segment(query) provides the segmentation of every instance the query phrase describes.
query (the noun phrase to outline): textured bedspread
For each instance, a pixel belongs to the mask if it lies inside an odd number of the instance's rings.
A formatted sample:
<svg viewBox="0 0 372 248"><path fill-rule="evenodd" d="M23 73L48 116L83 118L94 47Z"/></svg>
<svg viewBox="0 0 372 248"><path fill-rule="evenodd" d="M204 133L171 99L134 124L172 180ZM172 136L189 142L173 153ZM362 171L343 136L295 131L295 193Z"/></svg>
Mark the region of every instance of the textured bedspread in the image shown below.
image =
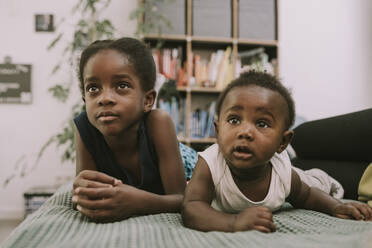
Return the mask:
<svg viewBox="0 0 372 248"><path fill-rule="evenodd" d="M180 214L159 214L132 218L119 222L103 224L98 224L90 221L71 207L71 194L72 184L70 183L61 187L38 211L31 215L19 226L15 229L1 247L70 247L98 247L102 248L115 247L186 247L194 248L201 247L321 247L349 247L372 247L372 222L362 222L340 219L312 211L293 209L289 206L274 215L274 220L278 230L274 233L266 234L255 231L250 231L234 233L212 232L205 233L183 227Z"/></svg>

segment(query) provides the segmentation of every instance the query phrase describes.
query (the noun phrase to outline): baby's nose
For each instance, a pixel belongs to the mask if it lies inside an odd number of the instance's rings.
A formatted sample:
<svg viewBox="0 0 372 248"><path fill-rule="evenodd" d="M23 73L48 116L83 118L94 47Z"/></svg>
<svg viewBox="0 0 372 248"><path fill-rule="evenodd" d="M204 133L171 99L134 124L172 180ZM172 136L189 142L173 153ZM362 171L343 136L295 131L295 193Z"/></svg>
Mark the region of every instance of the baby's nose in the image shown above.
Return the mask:
<svg viewBox="0 0 372 248"><path fill-rule="evenodd" d="M238 134L238 138L242 139L242 138L246 139L253 140L253 137L254 129L252 125L248 123L244 123L246 124L242 124L240 129L239 130Z"/></svg>

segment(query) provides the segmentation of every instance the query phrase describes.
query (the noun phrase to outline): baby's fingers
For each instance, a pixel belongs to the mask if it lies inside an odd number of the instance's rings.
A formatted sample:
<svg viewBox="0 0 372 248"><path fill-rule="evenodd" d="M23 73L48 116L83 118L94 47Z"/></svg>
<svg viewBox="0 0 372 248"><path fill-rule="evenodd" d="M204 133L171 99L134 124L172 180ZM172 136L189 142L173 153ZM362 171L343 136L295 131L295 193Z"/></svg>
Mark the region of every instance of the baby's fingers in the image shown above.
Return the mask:
<svg viewBox="0 0 372 248"><path fill-rule="evenodd" d="M361 213L363 215L363 219L366 220L371 221L372 219L372 209L366 204L352 203L352 205L358 209Z"/></svg>
<svg viewBox="0 0 372 248"><path fill-rule="evenodd" d="M259 232L269 233L274 231L271 231L271 229L264 226L255 226L254 225L253 230L261 231Z"/></svg>
<svg viewBox="0 0 372 248"><path fill-rule="evenodd" d="M357 220L363 220L364 218L364 217L357 207L356 208L354 204L349 204L345 206L346 214L347 214Z"/></svg>
<svg viewBox="0 0 372 248"><path fill-rule="evenodd" d="M264 219L259 219L261 220L257 220L253 228L253 229L265 232L274 232L276 231L276 227L274 223L270 220Z"/></svg>

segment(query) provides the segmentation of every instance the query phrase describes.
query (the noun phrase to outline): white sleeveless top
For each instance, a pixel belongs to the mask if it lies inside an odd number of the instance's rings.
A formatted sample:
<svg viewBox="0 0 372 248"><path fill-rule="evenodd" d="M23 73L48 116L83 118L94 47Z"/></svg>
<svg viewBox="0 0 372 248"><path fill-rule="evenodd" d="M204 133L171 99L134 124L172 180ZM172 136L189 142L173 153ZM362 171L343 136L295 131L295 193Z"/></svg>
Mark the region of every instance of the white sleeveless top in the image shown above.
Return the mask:
<svg viewBox="0 0 372 248"><path fill-rule="evenodd" d="M286 197L289 195L291 186L291 163L288 155L285 151L279 154L277 153L272 157L270 161L272 164L272 172L270 185L268 193L262 201L256 202L250 200L243 194L233 180L230 170L224 159L222 154L219 150L218 144L214 144L202 152L198 153L207 163L211 173L215 188L215 197L212 203L212 207L218 210L229 213L238 213L248 207L255 206L266 206L272 211L278 210L285 201Z"/></svg>

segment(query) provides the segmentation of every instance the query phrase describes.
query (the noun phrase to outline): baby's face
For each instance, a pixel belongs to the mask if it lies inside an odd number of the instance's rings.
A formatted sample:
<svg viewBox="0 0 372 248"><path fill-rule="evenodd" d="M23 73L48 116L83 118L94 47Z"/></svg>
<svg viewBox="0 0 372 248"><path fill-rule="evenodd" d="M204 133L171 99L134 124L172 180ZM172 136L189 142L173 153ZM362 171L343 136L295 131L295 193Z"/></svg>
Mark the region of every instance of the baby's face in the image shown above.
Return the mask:
<svg viewBox="0 0 372 248"><path fill-rule="evenodd" d="M288 115L288 109L287 104L283 97L278 93L274 91L254 85L242 86L233 88L226 96L221 107L219 119L216 124L217 132L217 141L221 151L231 169L236 173L249 173L252 168L266 164L276 152L281 152L284 134L286 133L286 119Z"/></svg>

